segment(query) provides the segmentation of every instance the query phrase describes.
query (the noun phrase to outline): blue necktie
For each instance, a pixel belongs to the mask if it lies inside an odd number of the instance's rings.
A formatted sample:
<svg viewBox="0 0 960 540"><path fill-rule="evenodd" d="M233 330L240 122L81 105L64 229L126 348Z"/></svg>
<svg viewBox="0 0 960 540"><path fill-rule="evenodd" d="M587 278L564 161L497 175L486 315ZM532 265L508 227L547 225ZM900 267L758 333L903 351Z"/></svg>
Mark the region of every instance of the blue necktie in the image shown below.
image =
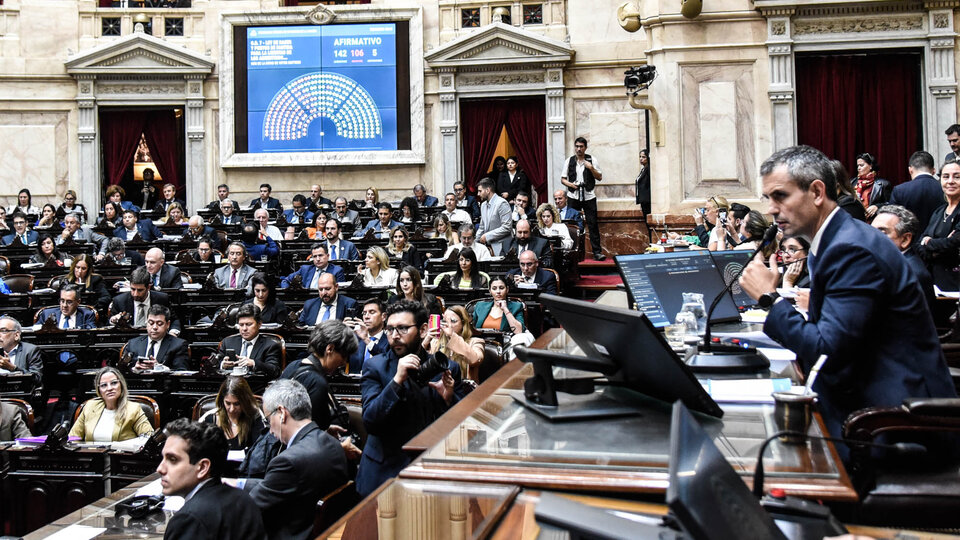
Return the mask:
<svg viewBox="0 0 960 540"><path fill-rule="evenodd" d="M334 260L338 259L337 258L337 250L336 246L331 244L330 247L330 258Z"/></svg>
<svg viewBox="0 0 960 540"><path fill-rule="evenodd" d="M321 322L328 320L330 318L330 314L332 305L324 305L324 312L321 319Z"/></svg>
<svg viewBox="0 0 960 540"><path fill-rule="evenodd" d="M378 338L372 337L371 338L371 343L369 348L365 348L365 352L364 357L363 359L364 363L372 356L371 351L376 345L377 339Z"/></svg>

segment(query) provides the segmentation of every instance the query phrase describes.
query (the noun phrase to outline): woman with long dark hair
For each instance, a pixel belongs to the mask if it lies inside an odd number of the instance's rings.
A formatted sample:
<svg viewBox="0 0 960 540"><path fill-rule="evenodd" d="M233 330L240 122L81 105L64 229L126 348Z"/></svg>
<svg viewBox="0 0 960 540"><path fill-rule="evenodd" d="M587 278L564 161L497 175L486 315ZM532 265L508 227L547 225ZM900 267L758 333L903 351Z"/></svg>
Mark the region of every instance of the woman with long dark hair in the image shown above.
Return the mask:
<svg viewBox="0 0 960 540"><path fill-rule="evenodd" d="M489 283L490 278L486 273L479 270L475 251L469 247L465 247L459 252L458 267L456 271L443 272L436 277L434 281L435 285L440 283L445 277L449 277L452 288L469 289L487 288Z"/></svg>
<svg viewBox="0 0 960 540"><path fill-rule="evenodd" d="M260 308L262 323L271 324L282 324L287 318L289 312L286 304L276 298L275 285L272 276L268 275L263 272L256 272L250 277L250 282L252 289L253 297L244 301L244 303L251 303Z"/></svg>
<svg viewBox="0 0 960 540"><path fill-rule="evenodd" d="M497 275L490 280L489 291L492 299L475 303L473 314L473 327L478 328L486 328L514 334L520 334L526 329L523 314L523 303L507 299L510 289L509 281L502 276Z"/></svg>
<svg viewBox="0 0 960 540"><path fill-rule="evenodd" d="M201 422L216 424L223 431L231 450L240 450L249 448L257 440L267 424L261 412L251 388L243 377L233 376L228 376L220 386L216 399L216 407L200 418Z"/></svg>
<svg viewBox="0 0 960 540"><path fill-rule="evenodd" d="M406 229L402 226L397 226L392 230L390 240L387 247L387 252L390 257L401 258L401 266L412 266L421 269L423 266L423 262L418 250L413 244L409 242L409 235Z"/></svg>
<svg viewBox="0 0 960 540"><path fill-rule="evenodd" d="M36 251L29 259L29 263L40 264L55 264L59 266L64 266L64 257L56 247L53 237L47 234L42 234L38 239L36 247Z"/></svg>
<svg viewBox="0 0 960 540"><path fill-rule="evenodd" d="M102 312L108 307L111 297L103 279L99 274L93 273L94 259L88 254L79 254L74 258L67 274L61 277L61 283L68 283L77 285L80 289L80 297L83 304L95 305L97 311Z"/></svg>
<svg viewBox="0 0 960 540"><path fill-rule="evenodd" d="M858 200L864 207L867 220L872 220L879 207L889 200L892 189L890 182L878 176L879 166L875 157L868 153L862 153L857 156L857 176L851 180L851 186ZM838 182L842 179L838 178Z"/></svg>
<svg viewBox="0 0 960 540"><path fill-rule="evenodd" d="M400 300L407 299L419 302L426 307L431 314L440 314L441 311L440 304L436 296L429 293L424 292L423 284L418 269L412 266L404 266L401 270L397 281L396 294L389 298L388 303L394 303Z"/></svg>
<svg viewBox="0 0 960 540"><path fill-rule="evenodd" d="M519 192L531 193L531 184L525 173L519 166L519 159L515 156L510 156L506 161L506 168L500 175L496 184L496 191L500 196L509 201L513 201Z"/></svg>

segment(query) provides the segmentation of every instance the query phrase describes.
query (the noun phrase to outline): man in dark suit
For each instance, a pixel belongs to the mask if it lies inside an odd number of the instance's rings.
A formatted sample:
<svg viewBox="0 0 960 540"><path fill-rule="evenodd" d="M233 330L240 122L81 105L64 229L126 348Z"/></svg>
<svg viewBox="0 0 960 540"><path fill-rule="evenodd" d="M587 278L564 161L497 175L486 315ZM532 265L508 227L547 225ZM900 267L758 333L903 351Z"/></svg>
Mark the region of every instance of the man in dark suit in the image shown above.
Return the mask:
<svg viewBox="0 0 960 540"><path fill-rule="evenodd" d="M38 387L42 382L43 362L40 351L36 346L21 341L22 328L18 320L4 314L0 319L0 369L9 372L28 372L32 374Z"/></svg>
<svg viewBox="0 0 960 540"><path fill-rule="evenodd" d="M326 221L325 229L326 245L331 260L360 260L360 256L359 251L353 243L347 240L340 239L341 224L336 218L331 218Z"/></svg>
<svg viewBox="0 0 960 540"><path fill-rule="evenodd" d="M459 365L448 361L447 370L439 373L428 383L415 383L420 367L432 357L423 349L422 340L427 336L427 310L418 301L402 300L387 307L385 333L391 348L387 353L370 358L364 365L361 382L363 421L368 433L356 479L357 491L362 496L366 496L387 480L395 476L410 462L410 458L402 449L402 445L429 425L457 401L453 386L460 377Z"/></svg>
<svg viewBox="0 0 960 540"><path fill-rule="evenodd" d="M314 213L307 208L306 203L306 199L303 195L297 194L292 201L292 208L284 211L283 215L288 224L312 224Z"/></svg>
<svg viewBox="0 0 960 540"><path fill-rule="evenodd" d="M212 247L217 250L223 251L224 246L221 237L217 234L215 229L209 226L204 224L203 218L199 215L193 215L188 222L188 227L184 233L184 238L192 239L193 241L197 241L202 238L207 237L212 241Z"/></svg>
<svg viewBox="0 0 960 540"><path fill-rule="evenodd" d="M887 204L881 207L871 224L891 240L904 256L911 269L917 277L931 313L934 313L936 299L933 279L924 262L913 248L913 240L921 233L921 227L916 217L910 210L898 205Z"/></svg>
<svg viewBox="0 0 960 540"><path fill-rule="evenodd" d="M190 370L187 341L168 334L171 326L172 318L170 309L166 306L157 304L150 307L147 317L146 335L137 337L128 341L125 346L125 351L145 360L137 360L134 369L142 371L153 370L156 365L162 365L171 370Z"/></svg>
<svg viewBox="0 0 960 540"><path fill-rule="evenodd" d="M521 220L526 220L535 223L537 222L535 209L530 206L530 195L524 191L519 191L512 202L513 202L513 208L511 214L512 221L515 223Z"/></svg>
<svg viewBox="0 0 960 540"><path fill-rule="evenodd" d="M79 303L80 295L78 286L74 284L67 284L60 289L59 302L59 307L46 308L40 314L37 320L37 324L42 324L49 318L53 318L60 329L92 329L96 327L96 316L92 311L86 308L81 308Z"/></svg>
<svg viewBox="0 0 960 540"><path fill-rule="evenodd" d="M518 255L524 251L530 250L534 252L542 265L546 267L552 267L552 248L548 241L538 236L532 236L530 222L526 220L521 220L516 223L515 237L510 240L506 252L515 251Z"/></svg>
<svg viewBox="0 0 960 540"><path fill-rule="evenodd" d="M136 328L146 327L149 310L153 305L162 305L170 308L169 296L162 292L151 290L151 279L145 267L138 267L133 272L129 280L130 291L118 294L112 301L109 311L110 315L109 322L115 325L123 314L129 314L131 318L131 325ZM173 314L169 333L178 336L181 330L181 323Z"/></svg>
<svg viewBox="0 0 960 540"><path fill-rule="evenodd" d="M944 203L944 194L939 181L934 177L935 167L933 156L926 151L919 151L911 155L908 165L908 171L911 177L910 181L894 187L888 204L903 206L914 214L919 222L920 233L926 228L934 211Z"/></svg>
<svg viewBox="0 0 960 540"><path fill-rule="evenodd" d="M818 392L820 409L831 436L840 437L842 423L853 411L867 407L899 407L906 397L956 397L956 392L942 354L933 320L917 280L894 245L877 230L853 219L837 205L836 181L830 160L819 151L804 145L777 151L761 165L762 194L770 200L769 212L786 235L799 235L812 240L807 262L811 278L808 320L787 302L777 298L776 287L780 276L776 264L769 268L759 259L749 264L740 280L741 287L762 306L769 307L763 332L795 353L803 369L808 371L821 355L829 356L813 389Z"/></svg>
<svg viewBox="0 0 960 540"><path fill-rule="evenodd" d="M138 234L143 242L150 243L157 239L162 237L163 233L150 221L139 221L137 213L132 210L125 210L123 213L123 224L117 227L114 231L113 236L129 242Z"/></svg>
<svg viewBox="0 0 960 540"><path fill-rule="evenodd" d="M355 210L348 208L348 200L344 197L337 197L334 202L334 210L329 213L328 217L337 219L341 223L348 223L352 224L354 230L360 227L360 222L359 213Z"/></svg>
<svg viewBox="0 0 960 540"><path fill-rule="evenodd" d="M262 480L250 478L241 481L243 490L247 492L261 512L269 539L308 539L312 531L317 502L323 497L344 485L348 480L345 453L337 439L319 428L311 419L312 408L310 398L304 386L292 379L280 379L272 383L263 394L263 412L269 423L270 432L286 445L286 449L270 461Z"/></svg>
<svg viewBox="0 0 960 540"><path fill-rule="evenodd" d="M581 232L583 231L583 220L581 212L569 206L566 191L565 189L558 189L553 194L555 203L562 221L570 220L575 221Z"/></svg>
<svg viewBox="0 0 960 540"><path fill-rule="evenodd" d="M353 328L359 343L358 350L349 358L349 373L361 373L363 364L370 358L386 353L389 349L389 342L384 332L384 305L378 298L371 298L362 303L362 319L348 318L345 322Z"/></svg>
<svg viewBox="0 0 960 540"><path fill-rule="evenodd" d="M164 539L263 539L266 534L260 511L248 494L223 483L221 478L226 462L229 446L221 428L211 423L191 422L183 417L165 425L166 440L162 452L163 459L157 468L164 496L180 496L185 498L184 504L166 524Z"/></svg>
<svg viewBox="0 0 960 540"><path fill-rule="evenodd" d="M324 243L314 243L311 248L311 264L302 265L298 270L283 278L281 284L281 288L289 288L290 285L298 275L301 279L301 287L309 289L315 289L319 280L320 274L327 273L333 274L335 281L340 282L346 281L346 276L342 268L336 265L330 264L326 246Z"/></svg>
<svg viewBox="0 0 960 540"><path fill-rule="evenodd" d="M13 220L14 231L2 238L2 245L10 245L15 239L19 238L21 243L25 245L34 244L38 241L38 232L27 230L27 224L26 217L21 213L14 213Z"/></svg>
<svg viewBox="0 0 960 540"><path fill-rule="evenodd" d="M241 305L237 312L237 324L238 334L229 336L222 341L218 353L224 354L228 350L234 350L236 359L226 359L222 361L221 368L228 370L236 366L245 367L248 371L256 371L262 373L268 379L275 379L280 373L281 344L272 336L262 336L258 334L262 322L260 308L251 303Z"/></svg>
<svg viewBox="0 0 960 540"><path fill-rule="evenodd" d="M269 183L264 183L259 186L260 196L252 200L249 206L254 210L258 208L273 209L279 212L282 212L282 206L279 201L271 196L272 191L272 187Z"/></svg>
<svg viewBox="0 0 960 540"><path fill-rule="evenodd" d="M958 155L960 155L960 124L953 124L946 129L945 132L949 146L951 147L951 151L945 155L944 162L954 160L956 160Z"/></svg>
<svg viewBox="0 0 960 540"><path fill-rule="evenodd" d="M341 320L348 316L354 316L357 303L354 299L338 294L338 285L334 276L329 273L322 273L318 279L317 287L318 297L306 301L299 317L300 324L312 326L319 322L333 318Z"/></svg>
<svg viewBox="0 0 960 540"><path fill-rule="evenodd" d="M236 202L229 199L225 199L220 202L220 215L211 220L217 223L227 225L238 225L243 223L243 218L240 216L238 207Z"/></svg>
<svg viewBox="0 0 960 540"><path fill-rule="evenodd" d="M318 184L311 185L311 191L310 195L305 197L308 210L315 213L329 207L333 206L333 202L329 199L323 196L322 186Z"/></svg>
<svg viewBox="0 0 960 540"><path fill-rule="evenodd" d="M170 206L175 203L178 203L183 209L186 214L186 204L184 200L176 198L176 187L171 183L165 183L162 189L163 197L155 203L153 210L160 215L166 215Z"/></svg>
<svg viewBox="0 0 960 540"><path fill-rule="evenodd" d="M533 251L527 250L520 253L519 258L519 268L510 269L507 273L508 279L512 279L517 286L523 288L536 287L540 292L557 295L557 281L553 272L545 270L539 268L538 259Z"/></svg>
<svg viewBox="0 0 960 540"><path fill-rule="evenodd" d="M150 248L145 255L145 267L150 275L153 289L181 289L183 285L180 269L165 263L164 253L162 249L158 248Z"/></svg>
<svg viewBox="0 0 960 540"><path fill-rule="evenodd" d="M456 204L457 208L462 209L469 213L474 221L479 220L480 218L481 210L476 197L467 193L465 184L461 181L456 181L453 186L454 193L457 199Z"/></svg>
<svg viewBox="0 0 960 540"><path fill-rule="evenodd" d="M239 208L235 201L230 201L229 196L230 193L228 184L221 184L217 186L217 192L218 198L210 203L206 206L207 210L212 211L219 215L223 213L221 206L225 201L229 204L231 212L239 212Z"/></svg>
<svg viewBox="0 0 960 540"><path fill-rule="evenodd" d="M421 184L417 184L413 189L414 195L420 207L433 207L438 206L439 202L438 198L427 194L425 187Z"/></svg>

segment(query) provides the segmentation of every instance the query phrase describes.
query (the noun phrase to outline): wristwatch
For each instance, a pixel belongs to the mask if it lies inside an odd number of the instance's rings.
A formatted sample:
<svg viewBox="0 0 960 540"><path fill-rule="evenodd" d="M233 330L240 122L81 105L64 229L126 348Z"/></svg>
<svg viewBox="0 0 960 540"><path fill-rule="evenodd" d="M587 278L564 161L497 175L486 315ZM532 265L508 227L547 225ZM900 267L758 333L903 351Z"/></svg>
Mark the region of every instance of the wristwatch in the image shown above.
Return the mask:
<svg viewBox="0 0 960 540"><path fill-rule="evenodd" d="M758 305L762 308L769 309L780 296L780 294L775 291L763 294L758 298Z"/></svg>

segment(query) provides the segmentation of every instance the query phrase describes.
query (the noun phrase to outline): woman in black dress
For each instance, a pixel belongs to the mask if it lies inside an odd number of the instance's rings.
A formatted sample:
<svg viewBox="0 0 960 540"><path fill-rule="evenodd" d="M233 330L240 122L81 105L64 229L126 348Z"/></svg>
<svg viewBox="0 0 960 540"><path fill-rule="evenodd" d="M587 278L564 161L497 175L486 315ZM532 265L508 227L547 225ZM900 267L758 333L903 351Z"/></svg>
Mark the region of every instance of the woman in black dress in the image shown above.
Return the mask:
<svg viewBox="0 0 960 540"><path fill-rule="evenodd" d="M285 303L275 298L275 289L273 281L271 277L262 272L256 272L251 276L250 281L254 296L244 301L244 303L252 303L261 309L261 315L262 323L271 324L282 324L287 318L289 312Z"/></svg>
<svg viewBox="0 0 960 540"><path fill-rule="evenodd" d="M872 220L878 209L889 200L892 190L890 182L879 177L877 171L879 167L875 157L868 153L864 153L857 156L857 177L851 179L851 185L856 197L864 207L867 220Z"/></svg>
<svg viewBox="0 0 960 540"><path fill-rule="evenodd" d="M512 201L519 192L531 193L531 184L524 171L519 166L519 162L517 156L510 156L506 161L506 170L501 173L496 185L496 190L499 195L508 201Z"/></svg>
<svg viewBox="0 0 960 540"><path fill-rule="evenodd" d="M430 314L442 314L441 304L435 295L424 292L422 280L418 269L412 266L404 266L401 270L397 281L396 294L391 296L387 302L391 304L404 299L407 299L419 302L426 308Z"/></svg>
<svg viewBox="0 0 960 540"><path fill-rule="evenodd" d="M200 422L214 423L222 429L227 440L230 450L244 450L250 447L259 437L267 424L264 419L251 388L243 377L228 376L220 386L216 399L216 407L201 417Z"/></svg>
<svg viewBox="0 0 960 540"><path fill-rule="evenodd" d="M946 203L935 210L916 248L917 252L931 270L934 284L942 290L957 291L960 277L957 267L960 262L960 204L960 162L949 161L942 166L940 179Z"/></svg>
<svg viewBox="0 0 960 540"><path fill-rule="evenodd" d="M388 255L392 258L401 258L401 266L413 266L419 270L423 268L423 264L422 259L417 248L409 242L409 235L404 227L398 226L393 229L387 248Z"/></svg>
<svg viewBox="0 0 960 540"><path fill-rule="evenodd" d="M837 192L838 197L837 202L838 206L849 214L852 218L866 222L866 213L864 207L857 198L850 183L843 180L848 177L846 169L839 160L832 160L833 170L836 178Z"/></svg>

